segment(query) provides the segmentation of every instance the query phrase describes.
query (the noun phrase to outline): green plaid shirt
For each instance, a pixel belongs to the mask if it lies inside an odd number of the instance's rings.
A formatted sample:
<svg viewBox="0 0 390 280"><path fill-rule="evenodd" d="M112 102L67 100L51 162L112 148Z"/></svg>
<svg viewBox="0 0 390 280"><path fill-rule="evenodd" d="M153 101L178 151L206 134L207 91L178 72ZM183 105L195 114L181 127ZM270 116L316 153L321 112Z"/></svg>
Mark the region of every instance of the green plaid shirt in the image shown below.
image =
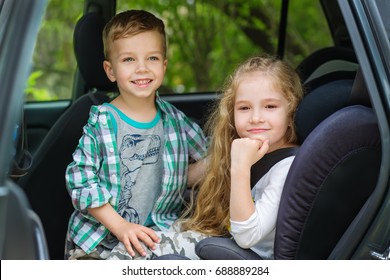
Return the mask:
<svg viewBox="0 0 390 280"><path fill-rule="evenodd" d="M73 162L68 165L66 172L66 184L75 210L69 221L69 234L74 243L83 249L86 253L90 253L105 237L109 231L88 213L88 208L100 207L108 202L117 210L120 193L120 164L116 140L112 123L105 106L92 106L87 124L83 129L83 134L73 155ZM207 141L200 127L172 105L157 96L156 103L162 114L165 139L165 144L163 152L163 167L162 190L152 210L151 216L155 224L162 230L168 230L179 215L182 208L182 196L186 188L189 159L200 160L206 153Z"/></svg>

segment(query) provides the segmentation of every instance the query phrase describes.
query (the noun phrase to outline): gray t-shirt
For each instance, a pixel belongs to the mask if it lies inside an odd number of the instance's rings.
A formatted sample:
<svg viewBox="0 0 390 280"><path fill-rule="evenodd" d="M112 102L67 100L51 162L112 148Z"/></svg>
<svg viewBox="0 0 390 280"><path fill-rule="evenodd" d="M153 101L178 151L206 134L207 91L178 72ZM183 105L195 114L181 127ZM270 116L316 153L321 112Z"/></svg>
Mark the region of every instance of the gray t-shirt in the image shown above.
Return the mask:
<svg viewBox="0 0 390 280"><path fill-rule="evenodd" d="M160 112L157 113L155 119L148 123L140 123L132 120L111 104L107 104L108 110L113 118L119 154L121 170L121 193L118 206L118 213L127 221L147 226L153 226L153 222L150 217L150 214L157 198L161 191L162 171L162 154L164 139L163 126Z"/></svg>

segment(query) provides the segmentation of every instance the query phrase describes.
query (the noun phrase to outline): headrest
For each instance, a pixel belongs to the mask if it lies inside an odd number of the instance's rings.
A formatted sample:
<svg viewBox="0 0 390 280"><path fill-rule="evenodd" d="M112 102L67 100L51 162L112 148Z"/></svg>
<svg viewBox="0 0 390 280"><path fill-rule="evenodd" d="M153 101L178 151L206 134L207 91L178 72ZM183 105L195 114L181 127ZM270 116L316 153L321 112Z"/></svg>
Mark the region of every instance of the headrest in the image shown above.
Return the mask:
<svg viewBox="0 0 390 280"><path fill-rule="evenodd" d="M380 135L375 115L371 109L360 105L354 105L342 109L333 114L316 127L301 146L292 164L284 186L277 221L275 243L275 258L280 259L326 259L342 235L356 216L375 187L379 172L381 160Z"/></svg>
<svg viewBox="0 0 390 280"><path fill-rule="evenodd" d="M340 109L349 105L349 103L352 87L354 81L352 76L349 73L344 79L336 80L320 85L316 85L302 100L297 109L295 116L295 121L298 139L298 143L302 143L316 126L333 113ZM327 76L333 76L333 73L327 75L321 78L327 78ZM313 84L317 82L313 80Z"/></svg>
<svg viewBox="0 0 390 280"><path fill-rule="evenodd" d="M104 55L103 50L102 32L105 25L104 19L97 13L89 13L82 16L77 23L74 32L74 50L79 70L88 88L96 88L96 89L109 91L115 89L116 85L109 80L106 75L103 68Z"/></svg>
<svg viewBox="0 0 390 280"><path fill-rule="evenodd" d="M308 81L314 78L319 77L327 73L331 73L335 69L346 71L356 71L358 64L356 56L353 49L345 47L326 47L318 50L307 57L296 67L303 81Z"/></svg>

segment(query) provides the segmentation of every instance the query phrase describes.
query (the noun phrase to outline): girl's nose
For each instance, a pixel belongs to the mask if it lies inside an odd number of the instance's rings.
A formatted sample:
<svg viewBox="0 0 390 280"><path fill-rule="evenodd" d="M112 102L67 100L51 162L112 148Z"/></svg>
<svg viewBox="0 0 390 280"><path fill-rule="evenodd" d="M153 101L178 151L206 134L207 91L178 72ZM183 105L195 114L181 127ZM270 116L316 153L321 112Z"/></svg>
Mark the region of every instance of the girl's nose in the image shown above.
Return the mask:
<svg viewBox="0 0 390 280"><path fill-rule="evenodd" d="M251 124L252 123L264 122L264 119L260 113L261 112L254 112L251 117L250 120Z"/></svg>

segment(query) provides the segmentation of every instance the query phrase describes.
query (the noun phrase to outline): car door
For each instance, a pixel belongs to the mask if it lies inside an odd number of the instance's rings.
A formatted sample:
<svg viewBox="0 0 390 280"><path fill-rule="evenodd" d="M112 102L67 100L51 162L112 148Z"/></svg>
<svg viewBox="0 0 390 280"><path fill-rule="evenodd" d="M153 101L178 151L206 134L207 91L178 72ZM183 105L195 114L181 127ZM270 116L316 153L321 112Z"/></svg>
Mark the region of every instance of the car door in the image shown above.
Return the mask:
<svg viewBox="0 0 390 280"><path fill-rule="evenodd" d="M45 0L24 1L20 0L5 0L0 3L0 74L3 79L0 94L0 117L2 121L0 125L0 226L0 259L47 259L48 255L45 240L39 218L30 209L29 204L23 191L9 179L8 174L14 153L15 145L12 136L16 126L20 121L23 101L23 94L27 78L30 70L28 66L31 59L39 24L46 4Z"/></svg>
<svg viewBox="0 0 390 280"><path fill-rule="evenodd" d="M376 188L350 229L340 242L336 252L335 258L343 258L350 254L353 259L390 259L390 229L389 225L390 209L390 131L390 59L390 45L389 41L390 35L389 31L390 21L388 16L390 11L390 3L385 0L376 0L346 1L338 0L349 33L354 35L351 38L370 97L372 105L377 116L381 134L382 148L382 158L381 169ZM350 246L354 243L356 247Z"/></svg>

